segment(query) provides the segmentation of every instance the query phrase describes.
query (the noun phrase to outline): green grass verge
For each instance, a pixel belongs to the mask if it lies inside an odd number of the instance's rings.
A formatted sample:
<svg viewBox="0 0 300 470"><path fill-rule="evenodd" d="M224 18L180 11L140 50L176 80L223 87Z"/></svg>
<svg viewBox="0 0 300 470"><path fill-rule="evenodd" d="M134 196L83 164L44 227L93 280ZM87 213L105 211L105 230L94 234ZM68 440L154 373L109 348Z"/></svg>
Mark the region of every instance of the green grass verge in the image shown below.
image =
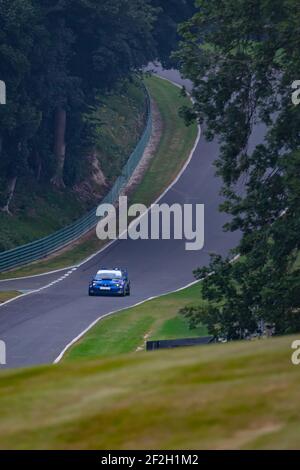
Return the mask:
<svg viewBox="0 0 300 470"><path fill-rule="evenodd" d="M20 295L20 292L16 291L0 291L0 304L12 299Z"/></svg>
<svg viewBox="0 0 300 470"><path fill-rule="evenodd" d="M141 202L148 205L154 201L162 192L175 178L186 161L194 145L197 134L197 125L195 123L188 127L185 125L184 121L179 115L179 110L183 105L188 106L191 104L189 98L183 97L177 87L158 77L154 76L145 79L146 85L151 95L155 100L161 113L163 125L163 134L157 151L141 183L135 191L132 198L133 202Z"/></svg>
<svg viewBox="0 0 300 470"><path fill-rule="evenodd" d="M152 97L156 102L162 117L163 130L163 134L156 153L147 171L138 187L135 190L131 197L132 202L140 202L148 205L155 200L172 181L179 172L186 161L193 147L197 134L197 127L195 124L187 128L178 113L181 106L190 104L190 100L186 97L182 97L178 88L168 82L157 77L146 77L146 84ZM48 260L41 261L28 266L5 273L0 274L0 279L5 279L30 275L39 274L48 271L62 268L75 264L81 261L86 257L103 247L104 243L98 240L95 233L74 247L70 248L62 254L55 256Z"/></svg>
<svg viewBox="0 0 300 470"><path fill-rule="evenodd" d="M300 413L299 391L300 383L299 367L291 364L291 343L296 337L284 337L252 342L242 342L127 355L90 362L76 362L34 369L3 371L0 375L0 448L5 449L200 449L300 449L299 421Z"/></svg>
<svg viewBox="0 0 300 470"><path fill-rule="evenodd" d="M72 347L65 357L66 361L70 360L89 359L112 356L119 354L133 352L140 348L144 348L145 340L164 339L174 339L184 337L189 337L202 336L207 334L206 328L202 327L191 330L183 317L179 316L178 311L181 307L197 305L201 302L200 284L198 283L183 290L153 299L135 307L129 308L102 320L83 337L82 340Z"/></svg>

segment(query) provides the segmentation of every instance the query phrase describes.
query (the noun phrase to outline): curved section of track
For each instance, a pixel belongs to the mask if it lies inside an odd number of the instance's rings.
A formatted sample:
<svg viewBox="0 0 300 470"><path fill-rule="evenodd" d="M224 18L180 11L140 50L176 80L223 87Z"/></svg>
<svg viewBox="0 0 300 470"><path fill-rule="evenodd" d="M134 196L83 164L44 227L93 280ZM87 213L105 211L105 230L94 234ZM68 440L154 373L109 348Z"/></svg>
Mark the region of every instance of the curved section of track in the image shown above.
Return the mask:
<svg viewBox="0 0 300 470"><path fill-rule="evenodd" d="M164 195L160 201L170 204L199 203L205 204L205 245L202 251L185 251L185 240L118 240L72 272L62 272L50 276L50 285L43 286L48 276L23 280L7 281L11 288L24 290L39 287L39 290L0 307L0 338L7 343L7 367L14 367L53 362L68 343L100 316L135 304L150 297L177 289L193 281L192 270L207 263L211 252L225 254L238 243L239 234L225 233L222 228L226 220L226 216L217 210L221 201L219 196L220 182L216 177L213 163L218 153L218 146L216 142L208 142L202 137L196 147L188 165L178 180ZM100 266L126 266L129 270L132 283L132 296L123 298L101 297L87 297L88 282ZM189 87L189 83L182 80L176 71L165 71L159 70L159 74L179 84ZM2 289L7 283L1 282Z"/></svg>

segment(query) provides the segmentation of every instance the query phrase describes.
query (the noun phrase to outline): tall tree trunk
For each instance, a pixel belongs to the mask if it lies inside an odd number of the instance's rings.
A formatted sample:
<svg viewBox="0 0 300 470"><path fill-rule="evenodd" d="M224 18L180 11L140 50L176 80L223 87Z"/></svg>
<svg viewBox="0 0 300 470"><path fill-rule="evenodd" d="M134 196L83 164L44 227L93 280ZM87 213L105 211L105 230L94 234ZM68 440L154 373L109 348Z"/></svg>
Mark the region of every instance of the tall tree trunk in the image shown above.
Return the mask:
<svg viewBox="0 0 300 470"><path fill-rule="evenodd" d="M11 202L14 195L16 185L17 181L17 176L15 176L9 181L8 186L8 196L6 204L1 208L1 211L11 215L9 207Z"/></svg>
<svg viewBox="0 0 300 470"><path fill-rule="evenodd" d="M36 177L37 181L40 181L41 174L42 168L42 163L39 156L38 155L39 161L38 159L37 170Z"/></svg>
<svg viewBox="0 0 300 470"><path fill-rule="evenodd" d="M40 154L38 150L35 150L34 153L34 168L37 182L38 181L40 181L41 174L42 168L42 163Z"/></svg>
<svg viewBox="0 0 300 470"><path fill-rule="evenodd" d="M56 160L56 170L55 174L51 180L52 183L59 188L65 187L63 179L63 174L65 159L65 154L66 146L65 142L66 122L66 111L63 107L59 106L55 112L55 124L54 147L54 153Z"/></svg>

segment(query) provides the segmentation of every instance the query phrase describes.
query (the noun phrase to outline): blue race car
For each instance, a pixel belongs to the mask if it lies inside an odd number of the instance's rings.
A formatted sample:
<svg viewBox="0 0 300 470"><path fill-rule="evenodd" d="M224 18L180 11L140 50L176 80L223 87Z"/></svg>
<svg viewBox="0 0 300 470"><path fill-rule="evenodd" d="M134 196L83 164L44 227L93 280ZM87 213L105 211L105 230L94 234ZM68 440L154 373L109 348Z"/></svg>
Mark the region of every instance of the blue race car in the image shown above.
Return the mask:
<svg viewBox="0 0 300 470"><path fill-rule="evenodd" d="M100 295L116 295L123 296L130 295L130 282L127 270L122 269L118 268L112 269L102 269L98 271L96 275L92 280L89 285L89 296Z"/></svg>

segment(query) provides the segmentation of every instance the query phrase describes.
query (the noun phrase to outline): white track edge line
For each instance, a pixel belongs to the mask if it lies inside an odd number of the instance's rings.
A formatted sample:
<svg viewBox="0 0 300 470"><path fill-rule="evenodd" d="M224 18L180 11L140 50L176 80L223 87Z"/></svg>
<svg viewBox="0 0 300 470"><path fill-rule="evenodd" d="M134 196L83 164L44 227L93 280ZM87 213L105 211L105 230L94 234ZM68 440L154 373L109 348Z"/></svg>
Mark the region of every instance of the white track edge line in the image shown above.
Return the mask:
<svg viewBox="0 0 300 470"><path fill-rule="evenodd" d="M25 276L13 278L1 279L0 282L1 283L13 281L24 280L40 277L58 273L60 272L69 270L78 266L74 265L72 266L67 267L63 268L60 268L56 270L50 271L43 273L32 275Z"/></svg>
<svg viewBox="0 0 300 470"><path fill-rule="evenodd" d="M17 296L0 304L0 309L8 304L18 300L26 296L27 296L38 293L54 285L55 283L60 282L68 277L71 273L71 271L61 278L58 278L43 286L36 289L28 290L30 291L25 293ZM18 292L18 288L14 291Z"/></svg>

